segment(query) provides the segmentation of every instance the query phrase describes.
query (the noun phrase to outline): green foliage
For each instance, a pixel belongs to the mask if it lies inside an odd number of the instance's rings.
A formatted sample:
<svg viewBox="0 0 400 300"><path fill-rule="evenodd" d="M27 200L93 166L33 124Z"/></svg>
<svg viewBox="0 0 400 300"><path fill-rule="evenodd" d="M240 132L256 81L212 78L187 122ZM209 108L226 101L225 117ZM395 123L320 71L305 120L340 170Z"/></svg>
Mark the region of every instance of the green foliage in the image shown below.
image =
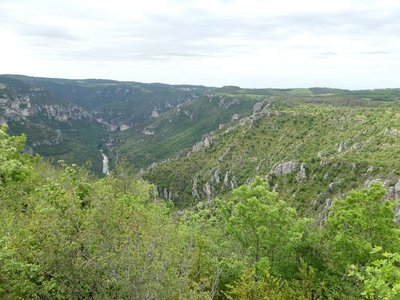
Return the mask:
<svg viewBox="0 0 400 300"><path fill-rule="evenodd" d="M139 177L129 161L120 159L111 175L98 180L83 167L59 161L57 167L22 152L25 138L8 136L5 126L0 129L0 299L325 299L358 299L362 296L372 299L397 299L399 287L399 227L393 222L396 202L385 198L386 189L380 184L372 184L370 188L353 191L334 201L326 220L305 218L291 205L298 200L308 207L306 199L326 200L316 197L328 190L339 195L363 181L365 174L376 177L389 168L397 169L396 161L381 161L381 169L369 171L370 161L379 162L373 158L357 158L357 164L351 162L357 155L349 151L339 152L334 149L338 140L352 136L357 141L365 139L377 130L376 140L389 141L386 145L371 142L365 148L394 149L398 140L382 128L397 127L397 122L366 130L365 124L369 122L367 108L362 114L348 113L360 127L356 129L345 123L336 141L330 128L337 120L330 120L332 111L346 113L346 109L307 105L284 108L287 115L278 115L253 122L251 126L239 126L228 132L220 132L213 147L180 160L163 164L153 170L154 182L161 184L177 179L188 195L192 192L194 182L189 180L187 174L198 176L198 193L207 181L214 189L218 180L224 190L221 197L199 203L180 212L172 204L158 198L155 187ZM296 161L306 161L307 178L301 178L295 173L257 177L257 172L266 174L274 164L283 160L290 151L296 151ZM292 139L307 143L320 142L326 146L326 153L317 158L314 154L321 149L314 145L292 145ZM229 186L235 186L234 179L241 183L252 177L251 183L242 185L232 191L224 183L226 175ZM307 95L309 90L291 90L286 93ZM238 136L247 137L247 146L236 140ZM178 194L177 201L185 204L185 194ZM393 117L391 112L380 110L384 118ZM291 115L296 109L304 109L301 114ZM236 89L228 88L226 92L238 93ZM271 134L260 142L266 131ZM257 158L264 152L262 164ZM289 141L283 141L282 135L290 137ZM277 192L271 192L268 187L272 185ZM218 160L219 169L212 165ZM292 131L294 125L300 132Z"/></svg>
<svg viewBox="0 0 400 300"><path fill-rule="evenodd" d="M266 182L259 177L254 180L251 186L242 186L235 190L230 197L219 203L222 217L224 221L227 231L236 239L253 261L259 263L265 261L269 264L274 274L285 275L289 275L294 266L296 254L296 249L302 238L306 225L310 220L298 218L296 210L288 206L286 202L279 200L276 193L268 191ZM285 253L285 259L282 258L282 253Z"/></svg>
<svg viewBox="0 0 400 300"><path fill-rule="evenodd" d="M21 154L21 152L24 147L26 138L23 136L11 137L6 134L7 127L3 125L0 128L0 186L3 182L12 181L18 181L22 180L30 174L31 167L28 163L32 160L29 156Z"/></svg>
<svg viewBox="0 0 400 300"><path fill-rule="evenodd" d="M227 299L232 300L236 299L249 300L276 300L297 299L301 300L322 299L331 299L326 293L325 288L322 283L315 288L315 271L311 268L303 264L301 267L301 279L288 281L271 275L268 269L264 269L260 272L253 268L249 268L245 270L239 280L232 285L229 285L229 291L226 293Z"/></svg>
<svg viewBox="0 0 400 300"><path fill-rule="evenodd" d="M387 193L382 184L372 184L370 188L356 191L350 192L348 196L342 199L336 199L330 212L329 217L324 228L325 234L325 238L331 240L330 246L335 269L344 271L349 265L354 264L362 266L371 261L374 256L373 250L375 246L381 246L387 251L394 251L399 245L399 227L393 222L395 215L394 208L395 204L394 201L383 201L383 196Z"/></svg>
<svg viewBox="0 0 400 300"><path fill-rule="evenodd" d="M384 252L381 258L371 262L361 271L353 265L350 271L350 275L356 277L363 282L363 290L362 295L369 299L386 299L384 300L398 299L400 295L400 271L399 267L400 259L400 254L396 253ZM383 248L377 247L373 249L374 253L380 252Z"/></svg>
<svg viewBox="0 0 400 300"><path fill-rule="evenodd" d="M84 169L61 162L61 169L58 171L41 164L35 166L30 177L19 177L17 182L9 180L2 182L0 193L1 206L0 231L0 298L47 299L85 299L89 298L106 299L116 298L125 299L143 299L147 297L161 299L208 299L210 291L204 288L203 280L196 281L191 268L196 260L190 254L201 247L192 238L193 230L184 223L175 222L165 204L154 199L154 190L152 186L137 178L128 179L121 174L94 181ZM0 137L5 150L18 139L10 138L5 133ZM6 163L18 157L17 152L4 158ZM28 162L23 161L22 166L28 166Z"/></svg>

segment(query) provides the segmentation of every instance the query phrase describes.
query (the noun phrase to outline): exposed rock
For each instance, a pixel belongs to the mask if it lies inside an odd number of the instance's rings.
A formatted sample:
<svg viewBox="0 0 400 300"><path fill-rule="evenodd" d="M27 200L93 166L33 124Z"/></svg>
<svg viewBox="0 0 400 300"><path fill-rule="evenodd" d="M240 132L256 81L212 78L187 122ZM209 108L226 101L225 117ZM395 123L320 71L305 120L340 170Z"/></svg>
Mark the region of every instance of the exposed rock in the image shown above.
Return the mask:
<svg viewBox="0 0 400 300"><path fill-rule="evenodd" d="M261 111L264 105L264 102L257 102L253 107L253 114L254 114Z"/></svg>
<svg viewBox="0 0 400 300"><path fill-rule="evenodd" d="M157 108L155 107L152 112L151 115L152 118L158 118L160 115L160 113L159 113Z"/></svg>
<svg viewBox="0 0 400 300"><path fill-rule="evenodd" d="M240 119L240 114L234 114L231 119L232 123L234 121L236 121Z"/></svg>
<svg viewBox="0 0 400 300"><path fill-rule="evenodd" d="M124 131L130 128L130 126L128 125L122 124L120 127L120 131Z"/></svg>
<svg viewBox="0 0 400 300"><path fill-rule="evenodd" d="M286 175L296 171L297 170L299 165L297 162L293 161L286 161L288 162L283 162L278 164L274 166L270 173L275 175L280 176Z"/></svg>
<svg viewBox="0 0 400 300"><path fill-rule="evenodd" d="M331 198L327 198L329 199L326 199L324 206L325 209L329 209L332 205L333 202Z"/></svg>
<svg viewBox="0 0 400 300"><path fill-rule="evenodd" d="M306 170L305 165L305 163L301 163L300 166L300 170L297 176L298 181L299 180L303 180L307 178Z"/></svg>
<svg viewBox="0 0 400 300"><path fill-rule="evenodd" d="M231 132L235 130L235 127L231 126L230 126L226 128L224 132L226 134Z"/></svg>
<svg viewBox="0 0 400 300"><path fill-rule="evenodd" d="M219 102L219 106L226 109L234 105L236 105L240 103L240 100L237 98L226 97L222 97Z"/></svg>
<svg viewBox="0 0 400 300"><path fill-rule="evenodd" d="M173 197L173 195L172 191L170 191L166 188L161 188L157 187L158 192L160 196L167 200L172 201Z"/></svg>
<svg viewBox="0 0 400 300"><path fill-rule="evenodd" d="M220 181L220 175L219 177L220 173L220 170L217 168L214 173L213 178L216 183L219 183Z"/></svg>
<svg viewBox="0 0 400 300"><path fill-rule="evenodd" d="M238 187L238 184L234 176L233 176L230 182L230 185L232 190Z"/></svg>
<svg viewBox="0 0 400 300"><path fill-rule="evenodd" d="M388 192L385 198L388 199L395 199L396 195L396 191L394 186L390 186L388 189Z"/></svg>
<svg viewBox="0 0 400 300"><path fill-rule="evenodd" d="M397 224L399 224L400 222L400 210L399 208L396 212L396 213L395 217L393 221Z"/></svg>
<svg viewBox="0 0 400 300"><path fill-rule="evenodd" d="M385 188L389 189L390 185L390 180L385 180L378 178L376 179L367 179L364 184L365 187L368 188L374 183L384 183L382 184L386 187Z"/></svg>
<svg viewBox="0 0 400 300"><path fill-rule="evenodd" d="M210 148L215 142L213 138L209 135L205 135L203 138L203 140L195 144L192 148L192 152L198 152L203 151Z"/></svg>
<svg viewBox="0 0 400 300"><path fill-rule="evenodd" d="M29 96L22 96L11 99L7 97L1 99L0 104L0 109L2 109L2 116L7 119L16 120L26 119L25 118L36 113L37 109L32 106L31 101Z"/></svg>
<svg viewBox="0 0 400 300"><path fill-rule="evenodd" d="M229 182L229 177L228 172L226 172L224 178L223 182L223 186L227 187Z"/></svg>
<svg viewBox="0 0 400 300"><path fill-rule="evenodd" d="M193 181L192 190L192 195L198 197L199 197L198 188L198 177L196 176Z"/></svg>
<svg viewBox="0 0 400 300"><path fill-rule="evenodd" d="M344 151L349 148L349 145L345 142L341 142L343 143L336 144L335 147L337 151L338 153L339 151L339 153Z"/></svg>
<svg viewBox="0 0 400 300"><path fill-rule="evenodd" d="M173 195L172 191L170 191L166 188L164 186L164 188L158 185L157 184L156 188L159 196L167 200L172 201L173 197Z"/></svg>
<svg viewBox="0 0 400 300"><path fill-rule="evenodd" d="M146 135L153 135L156 133L148 128L144 128L142 131L143 134Z"/></svg>
<svg viewBox="0 0 400 300"><path fill-rule="evenodd" d="M399 181L395 184L394 189L394 199L396 200L400 200L400 178Z"/></svg>
<svg viewBox="0 0 400 300"><path fill-rule="evenodd" d="M108 130L112 132L118 131L119 129L119 125L115 124L109 124L108 126Z"/></svg>
<svg viewBox="0 0 400 300"><path fill-rule="evenodd" d="M384 135L387 135L395 137L400 136L400 130L396 128L386 128L383 132Z"/></svg>
<svg viewBox="0 0 400 300"><path fill-rule="evenodd" d="M210 148L213 142L207 135L204 140L204 148L206 149Z"/></svg>
<svg viewBox="0 0 400 300"><path fill-rule="evenodd" d="M325 201L321 211L318 218L318 222L321 226L327 219L329 214L329 210L333 203L333 200L331 198L327 198Z"/></svg>
<svg viewBox="0 0 400 300"><path fill-rule="evenodd" d="M210 199L212 198L213 194L213 190L211 184L210 185L209 181L207 181L204 187L204 191L206 195L207 198Z"/></svg>
<svg viewBox="0 0 400 300"><path fill-rule="evenodd" d="M395 185L390 181L392 180L386 180L378 178L379 179L370 179L366 180L364 185L367 189L368 188L374 183L383 183L383 184L387 191L387 193L385 197L386 200L393 199L397 201L400 201L400 178Z"/></svg>

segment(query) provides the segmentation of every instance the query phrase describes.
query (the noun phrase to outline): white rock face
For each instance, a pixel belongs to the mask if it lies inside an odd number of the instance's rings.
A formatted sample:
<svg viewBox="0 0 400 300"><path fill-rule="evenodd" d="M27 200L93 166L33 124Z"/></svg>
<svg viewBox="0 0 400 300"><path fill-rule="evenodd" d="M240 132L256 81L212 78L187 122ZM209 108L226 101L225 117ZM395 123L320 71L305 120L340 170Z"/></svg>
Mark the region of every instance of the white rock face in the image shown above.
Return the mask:
<svg viewBox="0 0 400 300"><path fill-rule="evenodd" d="M210 147L214 144L214 140L211 136L205 135L207 136L203 137L203 140L195 144L192 148L192 152L198 152L203 151L207 149L212 148Z"/></svg>
<svg viewBox="0 0 400 300"><path fill-rule="evenodd" d="M204 188L204 191L208 199L211 199L213 194L212 188L211 184L207 181Z"/></svg>
<svg viewBox="0 0 400 300"><path fill-rule="evenodd" d="M300 168L300 170L297 176L297 179L300 180L306 179L307 177L305 165L304 163L301 163Z"/></svg>
<svg viewBox="0 0 400 300"><path fill-rule="evenodd" d="M349 147L347 143L345 142L337 144L336 145L337 152L339 152L339 153L344 151Z"/></svg>
<svg viewBox="0 0 400 300"><path fill-rule="evenodd" d="M124 131L130 128L130 126L128 125L122 124L120 127L120 131Z"/></svg>
<svg viewBox="0 0 400 300"><path fill-rule="evenodd" d="M240 119L240 114L234 114L231 119L231 121L236 121Z"/></svg>
<svg viewBox="0 0 400 300"><path fill-rule="evenodd" d="M229 175L228 172L226 172L224 177L223 184L224 186L228 186L229 179Z"/></svg>
<svg viewBox="0 0 400 300"><path fill-rule="evenodd" d="M160 114L157 109L158 108L154 108L151 115L152 118L157 118L161 115Z"/></svg>
<svg viewBox="0 0 400 300"><path fill-rule="evenodd" d="M276 176L281 176L289 174L296 171L299 165L297 162L293 161L286 161L288 162L283 162L278 164L274 166L271 172L271 174L278 175Z"/></svg>
<svg viewBox="0 0 400 300"><path fill-rule="evenodd" d="M144 135L154 135L155 133L155 132L147 128L144 128L142 132Z"/></svg>
<svg viewBox="0 0 400 300"><path fill-rule="evenodd" d="M395 200L400 200L400 178L399 180L394 187L394 196Z"/></svg>

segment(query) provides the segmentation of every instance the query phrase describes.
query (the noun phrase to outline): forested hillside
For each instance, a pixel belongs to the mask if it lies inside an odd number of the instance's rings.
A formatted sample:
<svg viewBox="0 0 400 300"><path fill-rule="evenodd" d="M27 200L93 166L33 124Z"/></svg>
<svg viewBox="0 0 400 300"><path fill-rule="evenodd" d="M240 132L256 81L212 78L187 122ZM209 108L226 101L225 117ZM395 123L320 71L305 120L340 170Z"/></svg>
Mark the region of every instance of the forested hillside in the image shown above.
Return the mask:
<svg viewBox="0 0 400 300"><path fill-rule="evenodd" d="M173 109L177 109L185 103L192 100L197 99L211 88L185 85L179 86L174 86L162 84L147 84L132 82L121 82L109 80L74 80L31 77L16 75L0 75L0 123L7 122L12 134L26 133L28 138L27 143L28 150L34 153L38 153L54 161L62 159L70 163L77 163L82 165L86 162L91 161L90 169L101 174L101 150L109 155L112 166L121 155L132 157L127 151L120 150L121 144L116 141L135 140L137 136L147 137L150 130L146 130L146 126L151 125L160 115ZM176 148L164 155L153 155L146 161L142 162L143 152L133 156L132 160L144 166L176 154ZM216 127L212 124L199 129L201 135ZM154 147L154 143L143 149L147 152ZM119 136L121 132L125 133L120 140Z"/></svg>
<svg viewBox="0 0 400 300"><path fill-rule="evenodd" d="M2 75L0 79L0 123L7 123L0 128L0 299L370 299L397 299L400 292L399 254L400 188L400 91L396 89L354 91L323 88L297 89L243 89L233 86L210 88L201 86L150 84L104 80L71 80ZM102 155L109 158L111 174L102 175Z"/></svg>
<svg viewBox="0 0 400 300"><path fill-rule="evenodd" d="M395 299L399 293L400 275L398 271L399 255L399 226L394 222L396 201L385 198L386 190L382 184L374 183L368 188L352 191L343 198L334 201L324 222L302 217L283 194L270 191L267 182L259 177L210 203L179 212L166 202L158 198L155 187L136 177L125 163L121 163L110 176L100 179L95 178L82 168L60 162L58 167L51 166L39 157L21 153L25 140L24 136L10 137L3 126L0 130L0 298L7 299L295 299Z"/></svg>

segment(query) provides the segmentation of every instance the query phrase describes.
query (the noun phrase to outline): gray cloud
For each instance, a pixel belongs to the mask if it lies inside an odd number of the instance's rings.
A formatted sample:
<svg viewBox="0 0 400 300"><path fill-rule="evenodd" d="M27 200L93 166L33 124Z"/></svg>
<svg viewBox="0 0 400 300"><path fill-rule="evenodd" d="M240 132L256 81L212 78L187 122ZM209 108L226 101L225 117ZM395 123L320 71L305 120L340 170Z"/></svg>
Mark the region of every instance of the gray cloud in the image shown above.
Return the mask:
<svg viewBox="0 0 400 300"><path fill-rule="evenodd" d="M49 0L28 1L24 0L0 0L0 26L21 43L24 47L24 51L42 59L69 61L101 63L106 62L145 61L154 62L154 67L158 62L203 61L210 59L231 59L234 65L240 56L247 56L249 61L268 61L270 53L275 53L285 62L284 56L298 56L299 60L312 59L322 62L341 59L347 55L352 54L363 56L372 55L379 57L399 51L400 9L383 6L371 9L359 8L356 4L367 2L354 0L354 8L341 11L320 10L311 12L298 12L267 14L254 17L248 15L216 14L211 10L201 9L184 1L170 0L171 3L186 5L180 14L160 13L147 12L142 18L129 18L129 13L119 18L117 14L92 7L82 0L82 7L61 0L59 5ZM215 1L229 5L235 2L230 0ZM368 0L371 5L380 1Z"/></svg>

